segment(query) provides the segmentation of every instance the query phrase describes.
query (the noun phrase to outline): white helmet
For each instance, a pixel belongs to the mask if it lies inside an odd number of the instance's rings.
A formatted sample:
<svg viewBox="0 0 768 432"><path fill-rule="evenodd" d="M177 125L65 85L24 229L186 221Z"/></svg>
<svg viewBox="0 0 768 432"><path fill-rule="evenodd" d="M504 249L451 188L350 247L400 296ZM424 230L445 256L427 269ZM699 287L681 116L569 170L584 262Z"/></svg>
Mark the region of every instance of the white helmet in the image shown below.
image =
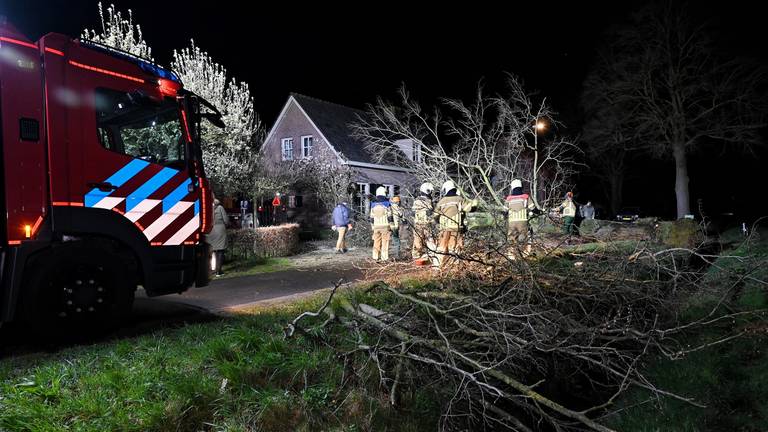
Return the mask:
<svg viewBox="0 0 768 432"><path fill-rule="evenodd" d="M511 183L511 189L520 188L522 188L522 181L519 179L513 179Z"/></svg>
<svg viewBox="0 0 768 432"><path fill-rule="evenodd" d="M386 188L383 186L381 186L376 189L376 196L386 196L387 192Z"/></svg>
<svg viewBox="0 0 768 432"><path fill-rule="evenodd" d="M429 194L433 193L434 189L434 185L432 183L426 182L420 186L420 192L421 192L425 194Z"/></svg>
<svg viewBox="0 0 768 432"><path fill-rule="evenodd" d="M453 189L457 189L455 184L452 180L448 180L443 183L443 184L441 188L441 193L444 195L449 191Z"/></svg>

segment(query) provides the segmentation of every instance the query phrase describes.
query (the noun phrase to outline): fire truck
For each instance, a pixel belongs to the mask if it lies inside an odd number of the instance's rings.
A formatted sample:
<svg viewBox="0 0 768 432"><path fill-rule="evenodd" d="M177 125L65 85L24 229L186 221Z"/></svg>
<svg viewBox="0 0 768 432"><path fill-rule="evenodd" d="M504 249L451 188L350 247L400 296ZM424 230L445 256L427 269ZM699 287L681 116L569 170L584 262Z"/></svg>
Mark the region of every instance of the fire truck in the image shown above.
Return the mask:
<svg viewBox="0 0 768 432"><path fill-rule="evenodd" d="M51 33L33 43L0 16L0 232L0 322L18 321L62 325L73 323L110 322L129 313L138 285L150 296L183 292L193 284L204 287L208 282L208 254L203 235L212 229L212 196L203 168L199 129L204 118L222 127L220 115L209 103L184 88L177 74L148 60L89 41Z"/></svg>

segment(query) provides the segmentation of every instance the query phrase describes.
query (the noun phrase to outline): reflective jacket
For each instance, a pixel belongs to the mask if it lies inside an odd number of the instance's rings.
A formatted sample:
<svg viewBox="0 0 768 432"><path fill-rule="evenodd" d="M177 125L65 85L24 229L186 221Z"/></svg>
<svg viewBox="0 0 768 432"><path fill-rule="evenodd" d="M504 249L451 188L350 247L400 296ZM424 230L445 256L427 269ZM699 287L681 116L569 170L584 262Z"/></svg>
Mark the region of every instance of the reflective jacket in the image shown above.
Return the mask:
<svg viewBox="0 0 768 432"><path fill-rule="evenodd" d="M450 195L442 198L437 204L435 208L435 216L438 220L439 224L441 230L445 230L458 231L464 224L464 212L469 210L473 206L473 202L465 200L460 195Z"/></svg>
<svg viewBox="0 0 768 432"><path fill-rule="evenodd" d="M508 222L528 222L528 211L532 208L533 204L529 199L529 194L523 194L521 195L510 195L506 197L507 204Z"/></svg>
<svg viewBox="0 0 768 432"><path fill-rule="evenodd" d="M392 222L390 225L393 230L397 230L401 226L403 222L404 216L403 208L397 203L391 203L390 207L392 214Z"/></svg>
<svg viewBox="0 0 768 432"><path fill-rule="evenodd" d="M573 200L567 199L558 207L563 210L562 211L562 216L567 217L575 217L576 215L576 206Z"/></svg>
<svg viewBox="0 0 768 432"><path fill-rule="evenodd" d="M432 202L430 198L424 195L421 195L415 199L413 204L412 209L414 213L414 223L418 225L423 225L430 224L432 221L433 206Z"/></svg>
<svg viewBox="0 0 768 432"><path fill-rule="evenodd" d="M369 216L373 229L389 229L390 225L393 221L391 206L389 201L384 197L376 197L376 201L371 202L370 212Z"/></svg>

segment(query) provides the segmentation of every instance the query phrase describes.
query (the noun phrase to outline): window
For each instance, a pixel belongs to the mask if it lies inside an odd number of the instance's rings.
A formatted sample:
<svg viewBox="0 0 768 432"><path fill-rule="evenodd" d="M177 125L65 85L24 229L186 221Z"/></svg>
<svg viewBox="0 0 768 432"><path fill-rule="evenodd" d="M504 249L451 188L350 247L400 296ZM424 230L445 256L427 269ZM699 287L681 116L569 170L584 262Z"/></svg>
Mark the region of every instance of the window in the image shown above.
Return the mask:
<svg viewBox="0 0 768 432"><path fill-rule="evenodd" d="M354 207L357 213L363 217L367 217L367 212L369 204L368 195L370 191L370 185L366 183L358 183L356 191L354 198Z"/></svg>
<svg viewBox="0 0 768 432"><path fill-rule="evenodd" d="M417 162L415 163L420 163L422 162L422 158L421 145L420 143L413 142L412 146L412 161Z"/></svg>
<svg viewBox="0 0 768 432"><path fill-rule="evenodd" d="M293 138L282 138L282 160L293 160Z"/></svg>
<svg viewBox="0 0 768 432"><path fill-rule="evenodd" d="M302 147L302 158L307 158L311 157L312 153L313 143L313 136L303 136L301 137Z"/></svg>
<svg viewBox="0 0 768 432"><path fill-rule="evenodd" d="M102 146L107 149L152 162L180 168L184 166L186 142L182 137L179 115L179 106L173 98L166 98L160 102L141 96L108 89L98 88L95 101L97 126L97 136Z"/></svg>
<svg viewBox="0 0 768 432"><path fill-rule="evenodd" d="M291 208L298 208L302 207L303 201L303 197L300 195L292 195L288 197L288 207Z"/></svg>

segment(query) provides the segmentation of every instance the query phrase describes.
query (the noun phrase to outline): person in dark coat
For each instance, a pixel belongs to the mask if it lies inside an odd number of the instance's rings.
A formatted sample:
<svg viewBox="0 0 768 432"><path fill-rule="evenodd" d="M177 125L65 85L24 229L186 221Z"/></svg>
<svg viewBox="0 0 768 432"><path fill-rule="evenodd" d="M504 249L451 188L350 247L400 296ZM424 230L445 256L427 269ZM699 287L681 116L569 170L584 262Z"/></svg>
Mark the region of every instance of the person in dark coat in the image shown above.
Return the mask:
<svg viewBox="0 0 768 432"><path fill-rule="evenodd" d="M338 237L335 249L337 253L347 253L346 241L345 238L348 230L352 229L352 225L350 217L350 212L346 202L342 202L333 209L332 216L332 229L338 232Z"/></svg>
<svg viewBox="0 0 768 432"><path fill-rule="evenodd" d="M206 235L206 241L210 246L210 248L213 253L211 266L217 277L222 275L221 267L223 262L224 251L227 247L227 236L226 229L229 219L225 210L218 199L214 198L213 227L210 233Z"/></svg>

